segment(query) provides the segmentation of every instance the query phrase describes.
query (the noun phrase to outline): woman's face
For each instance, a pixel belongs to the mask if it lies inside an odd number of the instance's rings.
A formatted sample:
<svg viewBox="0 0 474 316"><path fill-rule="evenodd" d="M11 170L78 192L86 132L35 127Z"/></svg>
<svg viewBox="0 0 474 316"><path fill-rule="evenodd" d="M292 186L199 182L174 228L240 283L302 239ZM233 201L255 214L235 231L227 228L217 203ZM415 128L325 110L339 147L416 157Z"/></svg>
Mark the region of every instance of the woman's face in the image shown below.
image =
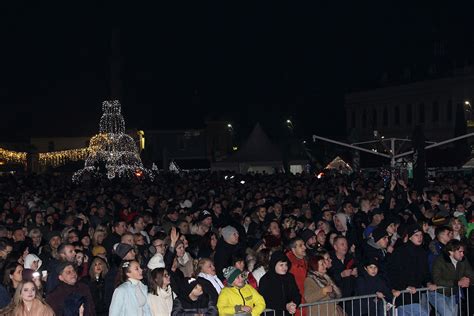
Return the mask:
<svg viewBox="0 0 474 316"><path fill-rule="evenodd" d="M188 246L189 245L188 240L187 240L185 235L181 235L180 238L180 239L183 243L184 245L185 250Z"/></svg>
<svg viewBox="0 0 474 316"><path fill-rule="evenodd" d="M206 261L202 267L201 269L203 273L211 275L216 275L215 267L213 263L210 261Z"/></svg>
<svg viewBox="0 0 474 316"><path fill-rule="evenodd" d="M180 244L176 249L176 256L179 257L183 257L185 253L185 249L183 244Z"/></svg>
<svg viewBox="0 0 474 316"><path fill-rule="evenodd" d="M127 277L132 279L141 280L143 279L143 272L138 263L139 262L134 261L130 263L129 272L126 273Z"/></svg>
<svg viewBox="0 0 474 316"><path fill-rule="evenodd" d="M452 230L455 232L460 232L462 227L460 222L457 219L453 221L452 226Z"/></svg>
<svg viewBox="0 0 474 316"><path fill-rule="evenodd" d="M104 269L102 261L99 259L100 260L96 260L94 264L94 274L96 275L100 275L103 271L103 267Z"/></svg>
<svg viewBox="0 0 474 316"><path fill-rule="evenodd" d="M82 245L87 248L88 247L90 246L91 242L90 237L88 236L84 236L81 240Z"/></svg>
<svg viewBox="0 0 474 316"><path fill-rule="evenodd" d="M22 277L23 267L19 265L18 265L11 276L10 277L12 280L13 281L18 283L22 281Z"/></svg>
<svg viewBox="0 0 474 316"><path fill-rule="evenodd" d="M275 266L275 272L280 275L285 275L287 273L288 269L288 263L284 261L278 261L276 265Z"/></svg>
<svg viewBox="0 0 474 316"><path fill-rule="evenodd" d="M203 294L203 290L201 286L202 285L197 284L193 289L190 294L191 294L196 297L198 297L202 295Z"/></svg>
<svg viewBox="0 0 474 316"><path fill-rule="evenodd" d="M162 277L163 283L162 289L163 288L165 288L169 286L170 284L170 276L168 272L168 271L165 270L163 274L163 279Z"/></svg>
<svg viewBox="0 0 474 316"><path fill-rule="evenodd" d="M75 258L76 260L76 264L79 266L83 264L84 258L84 254L79 252L77 253L76 254Z"/></svg>
<svg viewBox="0 0 474 316"><path fill-rule="evenodd" d="M332 266L332 260L329 254L327 252L324 256L325 263L326 267L326 269L330 269Z"/></svg>
<svg viewBox="0 0 474 316"><path fill-rule="evenodd" d="M324 231L322 231L318 233L316 237L317 237L317 241L320 245L324 245L326 242L326 233L325 235Z"/></svg>
<svg viewBox="0 0 474 316"><path fill-rule="evenodd" d="M96 237L97 244L101 245L103 242L105 238L105 234L100 233L100 235L99 233Z"/></svg>
<svg viewBox="0 0 474 316"><path fill-rule="evenodd" d="M216 235L213 234L210 239L210 244L212 249L215 249L217 245L218 240L217 239Z"/></svg>
<svg viewBox="0 0 474 316"><path fill-rule="evenodd" d="M26 302L31 302L35 299L36 295L36 290L34 285L33 282L29 282L25 283L22 289L20 294L23 301Z"/></svg>
<svg viewBox="0 0 474 316"><path fill-rule="evenodd" d="M327 267L326 260L321 260L320 262L319 260L318 267L318 272L322 273L326 273L327 271Z"/></svg>

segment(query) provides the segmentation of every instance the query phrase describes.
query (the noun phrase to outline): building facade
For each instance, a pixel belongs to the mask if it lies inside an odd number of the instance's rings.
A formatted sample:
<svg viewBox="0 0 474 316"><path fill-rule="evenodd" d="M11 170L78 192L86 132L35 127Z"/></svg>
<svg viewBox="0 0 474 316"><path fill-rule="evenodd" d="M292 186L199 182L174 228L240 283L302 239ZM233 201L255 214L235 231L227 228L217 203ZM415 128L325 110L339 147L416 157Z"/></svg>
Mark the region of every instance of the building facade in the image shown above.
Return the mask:
<svg viewBox="0 0 474 316"><path fill-rule="evenodd" d="M345 98L345 106L347 133L354 140L361 141L373 139L375 134L386 137L411 138L415 126L419 125L423 126L426 138L433 141L440 141L454 136L456 112L457 108L462 107L467 121L471 120L471 103L474 104L474 75L469 75L421 81L397 86L392 86L348 94Z"/></svg>

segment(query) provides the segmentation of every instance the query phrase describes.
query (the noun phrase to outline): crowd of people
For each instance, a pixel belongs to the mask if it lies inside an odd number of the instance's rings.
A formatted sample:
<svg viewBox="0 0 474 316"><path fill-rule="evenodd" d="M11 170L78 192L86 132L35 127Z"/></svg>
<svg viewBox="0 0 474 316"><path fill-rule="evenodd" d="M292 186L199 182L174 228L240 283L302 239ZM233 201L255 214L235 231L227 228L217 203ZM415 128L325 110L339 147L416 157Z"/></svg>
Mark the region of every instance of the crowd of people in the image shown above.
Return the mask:
<svg viewBox="0 0 474 316"><path fill-rule="evenodd" d="M473 280L474 248L474 179L463 176L441 176L429 182L421 193L402 180L393 178L387 180L377 176L331 174L321 178L308 174L241 175L222 172L201 172L158 174L153 182L134 180L96 181L92 183L73 184L69 176L48 174L38 175L10 175L0 177L0 272L4 276L0 291L0 315L176 315L260 315L267 309L276 311L277 315L325 315L330 316L383 314L383 309L393 304L399 315L430 315L430 310L444 316L467 314L469 290ZM332 300L363 295L375 295L377 299L335 304L323 303ZM299 312L299 306L304 303L317 303ZM429 288L426 292L419 292L419 288Z"/></svg>

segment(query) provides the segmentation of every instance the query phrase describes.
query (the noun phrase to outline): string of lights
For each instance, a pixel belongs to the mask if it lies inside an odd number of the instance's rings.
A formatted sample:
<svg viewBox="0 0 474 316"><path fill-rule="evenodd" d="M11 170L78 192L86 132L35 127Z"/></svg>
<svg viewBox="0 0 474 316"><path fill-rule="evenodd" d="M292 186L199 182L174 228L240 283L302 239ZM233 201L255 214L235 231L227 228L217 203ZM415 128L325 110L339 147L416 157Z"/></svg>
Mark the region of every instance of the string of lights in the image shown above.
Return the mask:
<svg viewBox="0 0 474 316"><path fill-rule="evenodd" d="M53 152L39 153L39 165L46 167L52 166L50 167L58 167L67 164L68 162L75 161L85 160L88 154L89 150L88 148L81 148L79 149L75 149L60 151Z"/></svg>
<svg viewBox="0 0 474 316"><path fill-rule="evenodd" d="M5 163L10 163L26 165L27 161L27 153L25 152L21 152L11 151L6 149L0 148L0 161L7 162Z"/></svg>

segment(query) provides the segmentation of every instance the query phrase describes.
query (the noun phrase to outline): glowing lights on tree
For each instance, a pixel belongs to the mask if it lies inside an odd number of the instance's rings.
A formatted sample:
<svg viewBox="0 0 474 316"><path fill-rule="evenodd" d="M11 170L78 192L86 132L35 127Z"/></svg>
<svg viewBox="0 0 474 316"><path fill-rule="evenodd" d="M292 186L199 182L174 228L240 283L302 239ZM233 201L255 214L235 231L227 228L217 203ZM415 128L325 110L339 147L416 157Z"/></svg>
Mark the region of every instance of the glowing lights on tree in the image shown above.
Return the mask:
<svg viewBox="0 0 474 316"><path fill-rule="evenodd" d="M121 105L117 99L112 101L104 101L102 105L103 114L100 120L99 129L100 133L92 138L88 149L88 155L86 159L84 168L76 172L73 176L73 181L80 181L89 175L93 177L105 173L108 179L113 179L117 177L134 177L141 178L145 176L151 178L153 177L152 172L143 167L137 147L132 137L125 133L125 122L121 112Z"/></svg>
<svg viewBox="0 0 474 316"><path fill-rule="evenodd" d="M67 164L68 162L75 161L85 160L89 152L88 148L82 148L78 149L75 149L60 151L53 152L39 153L39 164L46 167L50 166L53 167L58 167Z"/></svg>

